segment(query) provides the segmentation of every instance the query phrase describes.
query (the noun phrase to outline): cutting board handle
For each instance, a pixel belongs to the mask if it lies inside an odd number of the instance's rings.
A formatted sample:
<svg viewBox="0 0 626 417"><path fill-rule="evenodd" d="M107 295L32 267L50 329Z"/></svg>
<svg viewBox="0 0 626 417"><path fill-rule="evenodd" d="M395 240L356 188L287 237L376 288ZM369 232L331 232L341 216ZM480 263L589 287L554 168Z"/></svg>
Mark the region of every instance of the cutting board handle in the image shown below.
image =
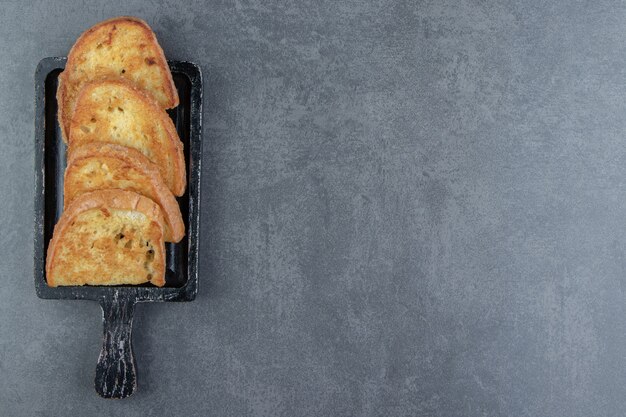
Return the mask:
<svg viewBox="0 0 626 417"><path fill-rule="evenodd" d="M134 309L137 300L132 296L120 294L116 292L112 298L104 298L99 301L103 312L103 344L96 368L95 388L99 395L105 398L114 398L118 399L125 398L133 394L137 387L136 364L132 348L132 325Z"/></svg>

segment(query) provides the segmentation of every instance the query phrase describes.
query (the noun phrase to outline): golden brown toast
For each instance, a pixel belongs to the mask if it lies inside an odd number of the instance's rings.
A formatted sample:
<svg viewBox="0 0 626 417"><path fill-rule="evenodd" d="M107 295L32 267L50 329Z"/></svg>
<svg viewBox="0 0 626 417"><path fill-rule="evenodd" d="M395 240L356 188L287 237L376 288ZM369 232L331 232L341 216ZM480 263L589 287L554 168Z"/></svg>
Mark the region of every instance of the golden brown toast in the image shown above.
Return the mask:
<svg viewBox="0 0 626 417"><path fill-rule="evenodd" d="M81 146L93 142L101 142L117 144L138 150L157 166L165 183L175 196L182 196L186 186L186 171L182 143L179 138L172 121L164 110L149 96L123 79L105 79L85 84L77 98L75 111L71 120L69 143L70 148Z"/></svg>
<svg viewBox="0 0 626 417"><path fill-rule="evenodd" d="M133 191L151 199L160 205L165 221L165 234L164 238L166 242L179 242L185 234L185 227L177 201L164 183L156 166L137 150L118 145L97 142L93 142L77 147L70 147L64 183L64 204L66 208L75 197L90 191L106 189L123 189Z"/></svg>
<svg viewBox="0 0 626 417"><path fill-rule="evenodd" d="M141 89L152 95L162 109L175 108L179 102L178 96L166 59L154 33L145 21L134 17L122 16L103 21L90 28L80 36L69 52L65 70L60 74L57 94L59 122L64 140L69 140L70 122L77 95L85 83L97 79L111 77L120 77L128 80Z"/></svg>
<svg viewBox="0 0 626 417"><path fill-rule="evenodd" d="M149 281L158 286L164 286L165 254L163 235L164 220L158 205L148 198L130 191L116 190L101 190L83 194L75 198L65 210L56 226L48 248L46 266L46 278L49 286L142 284Z"/></svg>

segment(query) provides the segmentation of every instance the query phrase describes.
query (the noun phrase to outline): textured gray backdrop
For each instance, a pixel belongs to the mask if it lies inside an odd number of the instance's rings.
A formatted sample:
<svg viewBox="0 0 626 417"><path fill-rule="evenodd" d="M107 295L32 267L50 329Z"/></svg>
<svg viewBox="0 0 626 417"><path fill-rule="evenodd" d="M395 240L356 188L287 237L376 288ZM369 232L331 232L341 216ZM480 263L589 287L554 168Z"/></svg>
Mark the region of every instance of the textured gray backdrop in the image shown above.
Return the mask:
<svg viewBox="0 0 626 417"><path fill-rule="evenodd" d="M547 416L626 416L626 4L612 1L319 1L301 2L229 1L176 3L163 1L1 2L0 7L0 242L2 248L0 298L0 416ZM154 27L168 58L195 61L206 74L200 294L194 303L138 306L134 337L141 389L127 401L105 401L93 391L94 370L101 343L100 311L96 302L40 301L35 294L32 275L33 157L33 74L40 58L65 54L80 32L100 20L119 14L139 15Z"/></svg>

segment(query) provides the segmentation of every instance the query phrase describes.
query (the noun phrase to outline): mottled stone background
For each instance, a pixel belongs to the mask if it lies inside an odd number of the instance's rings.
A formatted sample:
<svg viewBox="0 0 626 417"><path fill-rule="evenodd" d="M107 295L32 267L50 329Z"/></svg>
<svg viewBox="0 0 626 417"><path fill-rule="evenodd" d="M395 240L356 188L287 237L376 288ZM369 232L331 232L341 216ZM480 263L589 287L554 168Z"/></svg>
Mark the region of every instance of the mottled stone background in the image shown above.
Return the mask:
<svg viewBox="0 0 626 417"><path fill-rule="evenodd" d="M626 4L612 1L286 1L184 2L164 1L0 2L0 236L3 252L0 262L0 416L582 416L626 416ZM40 58L65 54L81 31L100 20L119 14L139 15L153 25L168 58L197 62L205 72L204 152L200 294L194 303L138 306L134 337L141 389L127 401L108 401L97 398L92 385L101 340L100 310L95 302L39 301L33 286L33 74Z"/></svg>

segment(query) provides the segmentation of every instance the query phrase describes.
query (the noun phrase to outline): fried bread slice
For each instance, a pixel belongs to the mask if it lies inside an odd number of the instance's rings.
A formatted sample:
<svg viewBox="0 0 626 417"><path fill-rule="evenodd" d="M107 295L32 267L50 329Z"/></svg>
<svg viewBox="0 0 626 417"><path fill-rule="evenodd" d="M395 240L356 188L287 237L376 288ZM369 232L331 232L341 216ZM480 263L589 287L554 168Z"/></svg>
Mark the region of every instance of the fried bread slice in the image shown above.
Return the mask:
<svg viewBox="0 0 626 417"><path fill-rule="evenodd" d="M173 123L166 112L149 96L123 79L105 79L86 83L78 96L75 111L71 120L69 143L70 149L92 142L100 142L117 144L138 150L157 166L165 183L175 196L182 196L186 186L186 170L182 143L179 138Z"/></svg>
<svg viewBox="0 0 626 417"><path fill-rule="evenodd" d="M179 206L175 198L164 183L156 166L137 150L118 145L93 142L74 148L70 148L64 182L64 206L68 206L74 198L87 192L105 189L123 189L135 192L151 199L160 206L165 220L165 234L164 238L166 242L179 242L185 234L185 228Z"/></svg>
<svg viewBox="0 0 626 417"><path fill-rule="evenodd" d="M157 286L163 286L165 282L165 250L163 238L163 228L164 220L158 205L148 198L131 191L117 190L100 190L83 194L75 198L65 210L56 226L47 251L46 278L49 286L104 285L138 284L150 282Z"/></svg>
<svg viewBox="0 0 626 417"><path fill-rule="evenodd" d="M65 70L60 74L57 95L59 124L65 141L69 141L70 122L77 96L83 85L92 80L109 77L118 77L126 79L152 96L163 110L178 106L179 99L167 61L153 31L145 21L134 17L122 16L100 22L83 33L77 40L69 52Z"/></svg>

